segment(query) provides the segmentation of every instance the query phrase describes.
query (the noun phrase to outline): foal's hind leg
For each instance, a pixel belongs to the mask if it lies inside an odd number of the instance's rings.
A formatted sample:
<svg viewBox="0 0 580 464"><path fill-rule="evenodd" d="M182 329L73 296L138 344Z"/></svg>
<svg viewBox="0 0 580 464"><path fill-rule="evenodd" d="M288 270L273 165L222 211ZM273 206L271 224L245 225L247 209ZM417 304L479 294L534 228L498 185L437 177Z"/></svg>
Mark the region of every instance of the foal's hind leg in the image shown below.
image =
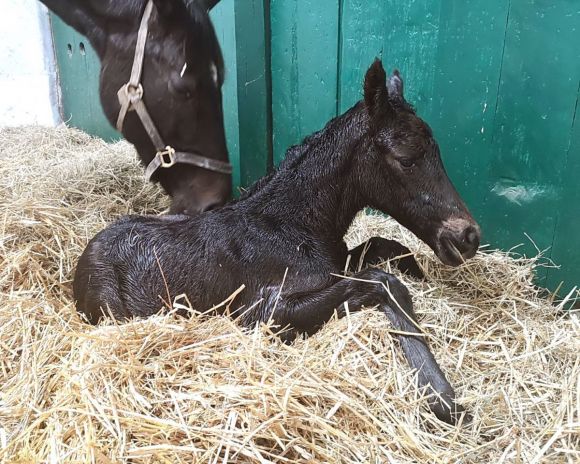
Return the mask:
<svg viewBox="0 0 580 464"><path fill-rule="evenodd" d="M351 257L350 264L350 269L355 271L359 270L367 265L374 265L389 260L402 272L419 279L424 279L424 274L409 249L396 241L386 239L379 237L373 237L348 252Z"/></svg>
<svg viewBox="0 0 580 464"><path fill-rule="evenodd" d="M282 326L289 326L299 332L311 334L317 331L337 311L340 318L345 315L344 301L348 301L350 310L355 311L362 307L378 305L380 310L385 314L396 331L400 332L396 336L411 367L417 370L419 387L424 388L435 395L429 399L430 409L442 420L449 423L455 423L464 409L455 402L455 393L435 359L417 325L410 296L405 286L392 275L378 269L367 269L355 275L356 280L343 279L326 288L298 294L286 295L279 301L273 319Z"/></svg>

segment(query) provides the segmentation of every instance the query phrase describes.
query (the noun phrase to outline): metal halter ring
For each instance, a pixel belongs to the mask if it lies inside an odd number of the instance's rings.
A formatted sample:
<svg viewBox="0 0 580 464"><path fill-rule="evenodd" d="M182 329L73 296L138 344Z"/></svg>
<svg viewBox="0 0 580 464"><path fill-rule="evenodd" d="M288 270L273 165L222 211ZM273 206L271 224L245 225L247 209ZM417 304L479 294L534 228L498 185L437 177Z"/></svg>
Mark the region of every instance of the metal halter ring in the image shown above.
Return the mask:
<svg viewBox="0 0 580 464"><path fill-rule="evenodd" d="M166 146L165 150L156 152L156 156L159 160L161 168L167 168L171 167L176 163L175 158L175 149L169 146Z"/></svg>
<svg viewBox="0 0 580 464"><path fill-rule="evenodd" d="M140 82L137 86L131 85L133 84L127 83L125 89L129 100L132 104L140 100L142 100L143 96L143 88Z"/></svg>

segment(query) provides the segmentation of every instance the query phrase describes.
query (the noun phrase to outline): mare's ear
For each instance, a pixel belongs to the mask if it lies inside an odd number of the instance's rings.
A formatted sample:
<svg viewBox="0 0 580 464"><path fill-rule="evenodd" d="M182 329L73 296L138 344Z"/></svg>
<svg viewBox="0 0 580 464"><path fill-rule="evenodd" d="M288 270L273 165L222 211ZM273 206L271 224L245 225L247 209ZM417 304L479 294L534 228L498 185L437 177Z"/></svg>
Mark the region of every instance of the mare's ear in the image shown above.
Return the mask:
<svg viewBox="0 0 580 464"><path fill-rule="evenodd" d="M160 17L166 20L174 20L183 12L184 8L184 4L177 0L153 0L154 4L159 16Z"/></svg>
<svg viewBox="0 0 580 464"><path fill-rule="evenodd" d="M386 84L386 74L382 64L381 60L377 58L366 72L364 84L364 98L366 107L372 122L378 125L393 114L393 109L389 99L389 95Z"/></svg>
<svg viewBox="0 0 580 464"><path fill-rule="evenodd" d="M198 0L198 2L205 10L209 12L220 0Z"/></svg>
<svg viewBox="0 0 580 464"><path fill-rule="evenodd" d="M404 100L403 90L404 92L404 85L402 77L397 69L395 69L392 76L389 79L388 85L389 97L393 100Z"/></svg>
<svg viewBox="0 0 580 464"><path fill-rule="evenodd" d="M197 3L205 12L209 12L221 0L153 0L154 3L159 15L167 20L174 20L183 14L187 7L187 4L192 3Z"/></svg>
<svg viewBox="0 0 580 464"><path fill-rule="evenodd" d="M153 0L156 9L160 17L169 17L174 14L175 6L173 0L168 1L164 0Z"/></svg>

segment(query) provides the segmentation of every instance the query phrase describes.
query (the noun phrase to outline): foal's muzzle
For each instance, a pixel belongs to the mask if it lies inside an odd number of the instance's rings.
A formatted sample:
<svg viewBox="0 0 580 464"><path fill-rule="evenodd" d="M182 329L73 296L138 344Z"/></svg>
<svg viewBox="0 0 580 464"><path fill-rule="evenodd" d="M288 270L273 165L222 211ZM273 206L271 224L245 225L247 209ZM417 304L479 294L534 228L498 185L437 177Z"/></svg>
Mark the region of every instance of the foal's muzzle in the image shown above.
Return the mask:
<svg viewBox="0 0 580 464"><path fill-rule="evenodd" d="M473 219L457 218L452 218L443 222L441 227L438 232L436 244L434 250L439 259L445 264L452 266L458 266L475 255L479 247L481 235L479 226Z"/></svg>

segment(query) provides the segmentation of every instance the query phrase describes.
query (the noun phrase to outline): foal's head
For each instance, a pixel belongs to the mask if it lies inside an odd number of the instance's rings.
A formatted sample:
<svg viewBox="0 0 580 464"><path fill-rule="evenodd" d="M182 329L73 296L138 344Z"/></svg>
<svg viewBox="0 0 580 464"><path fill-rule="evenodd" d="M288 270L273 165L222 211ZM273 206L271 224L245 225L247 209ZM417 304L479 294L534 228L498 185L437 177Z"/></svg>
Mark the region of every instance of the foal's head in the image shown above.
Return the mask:
<svg viewBox="0 0 580 464"><path fill-rule="evenodd" d="M439 148L429 127L405 100L403 94L403 80L396 70L388 81L381 62L377 59L366 72L364 87L364 102L368 117L368 137L364 137L365 142L360 156L364 156L367 162L357 164L361 190L368 204L389 214L430 246L442 262L455 266L474 256L479 246L480 229L448 178L441 160Z"/></svg>
<svg viewBox="0 0 580 464"><path fill-rule="evenodd" d="M141 81L144 90L143 100L164 142L178 151L196 153L205 157L221 161L228 161L223 116L221 87L224 79L224 68L220 47L206 8L218 2L209 0L155 0L150 20ZM172 197L172 212L198 213L224 203L231 195L231 176L194 166L179 163L167 168L161 168L153 176ZM116 98L118 88L129 79L139 21L141 17L136 17L129 34L119 26L119 33L109 38L118 45L104 52L101 86L101 94L103 105L110 120L116 121L119 108ZM156 151L135 112L129 112L123 126L123 133L128 140L135 144L145 164L150 162Z"/></svg>

